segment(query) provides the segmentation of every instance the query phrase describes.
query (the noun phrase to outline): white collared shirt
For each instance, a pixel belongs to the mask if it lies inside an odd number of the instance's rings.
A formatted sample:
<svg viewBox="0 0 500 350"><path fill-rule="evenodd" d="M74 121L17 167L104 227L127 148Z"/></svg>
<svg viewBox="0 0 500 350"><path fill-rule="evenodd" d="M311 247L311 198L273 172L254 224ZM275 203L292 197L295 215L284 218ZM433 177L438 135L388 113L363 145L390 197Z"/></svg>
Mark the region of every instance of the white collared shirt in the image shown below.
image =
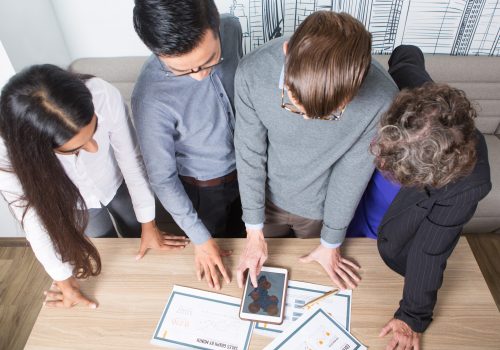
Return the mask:
<svg viewBox="0 0 500 350"><path fill-rule="evenodd" d="M79 190L88 208L101 208L101 204L106 205L112 200L124 179L129 190L137 220L142 223L152 221L155 217L155 205L153 193L149 185L133 127L130 119L127 114L123 100L118 90L110 84L98 78L93 78L85 82L92 94L95 111L98 122L97 130L93 137L98 145L98 152L90 153L83 150L77 155L57 155L67 174ZM55 280L59 281L69 278L72 274L73 267L68 263L63 263L56 252L48 234L34 210L30 209L25 216L23 228L37 258L42 264L49 275ZM0 191L8 203L15 217L20 221L24 211L23 202L17 202L23 195L23 189L15 173L0 170ZM10 169L10 163L3 139L0 138L0 169Z"/></svg>

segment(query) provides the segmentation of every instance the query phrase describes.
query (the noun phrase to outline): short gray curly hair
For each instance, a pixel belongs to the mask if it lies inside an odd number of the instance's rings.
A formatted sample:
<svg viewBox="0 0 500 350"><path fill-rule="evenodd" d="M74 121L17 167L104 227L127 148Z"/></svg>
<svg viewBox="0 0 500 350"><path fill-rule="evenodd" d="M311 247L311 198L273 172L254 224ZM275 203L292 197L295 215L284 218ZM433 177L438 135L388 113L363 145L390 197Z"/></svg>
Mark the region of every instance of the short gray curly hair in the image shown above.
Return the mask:
<svg viewBox="0 0 500 350"><path fill-rule="evenodd" d="M444 84L427 83L421 87L410 90L402 90L395 99L386 114L382 117L377 135L371 146L371 151L375 156L376 167L388 177L405 187L421 187L430 186L436 188L440 188L470 173L476 164L476 138L474 120L477 116L477 112L465 95L463 91Z"/></svg>

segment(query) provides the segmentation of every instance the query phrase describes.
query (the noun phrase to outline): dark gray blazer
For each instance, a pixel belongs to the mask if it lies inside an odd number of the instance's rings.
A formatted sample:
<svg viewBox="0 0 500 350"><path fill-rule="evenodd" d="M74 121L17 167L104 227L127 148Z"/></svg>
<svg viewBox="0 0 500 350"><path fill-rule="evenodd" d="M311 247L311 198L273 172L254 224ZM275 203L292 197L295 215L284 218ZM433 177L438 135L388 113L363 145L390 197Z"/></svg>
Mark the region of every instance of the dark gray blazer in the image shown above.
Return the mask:
<svg viewBox="0 0 500 350"><path fill-rule="evenodd" d="M490 172L486 143L481 133L477 130L477 163L471 174L440 189L429 188L421 190L414 188L401 188L385 215L378 229L378 248L382 258L389 267L405 277L403 296L399 308L395 314L395 318L403 320L416 332L423 332L430 324L437 297L437 291L441 287L447 260L457 243L464 224L468 222L475 212L478 202L488 194L491 189ZM430 79L423 65L423 56L419 57L420 50L412 46L404 46L395 50L391 58L389 71L400 88L406 87L416 80L418 85ZM421 64L410 61L416 55L421 60ZM408 76L417 78L409 81Z"/></svg>
<svg viewBox="0 0 500 350"><path fill-rule="evenodd" d="M484 138L478 131L478 161L472 174L441 189L418 190L414 188L402 188L386 213L379 227L378 238L378 246L381 256L389 267L405 277L403 296L395 317L404 321L415 331L423 332L431 321L438 290L441 286L446 262L458 241L464 224L470 220L476 209L478 202L487 195L491 188L490 172Z"/></svg>

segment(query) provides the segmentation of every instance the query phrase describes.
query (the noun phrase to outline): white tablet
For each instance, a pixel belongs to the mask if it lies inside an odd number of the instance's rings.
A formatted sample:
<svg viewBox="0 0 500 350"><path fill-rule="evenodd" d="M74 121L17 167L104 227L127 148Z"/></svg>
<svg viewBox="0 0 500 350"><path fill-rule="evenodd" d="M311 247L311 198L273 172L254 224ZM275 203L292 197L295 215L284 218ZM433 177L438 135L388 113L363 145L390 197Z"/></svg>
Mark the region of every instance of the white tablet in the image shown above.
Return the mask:
<svg viewBox="0 0 500 350"><path fill-rule="evenodd" d="M246 320L256 321L277 324L283 323L288 275L288 270L281 268L263 267L260 273L257 277L258 283L258 287L254 288L251 283L249 275L247 278L242 298L240 309L240 318Z"/></svg>

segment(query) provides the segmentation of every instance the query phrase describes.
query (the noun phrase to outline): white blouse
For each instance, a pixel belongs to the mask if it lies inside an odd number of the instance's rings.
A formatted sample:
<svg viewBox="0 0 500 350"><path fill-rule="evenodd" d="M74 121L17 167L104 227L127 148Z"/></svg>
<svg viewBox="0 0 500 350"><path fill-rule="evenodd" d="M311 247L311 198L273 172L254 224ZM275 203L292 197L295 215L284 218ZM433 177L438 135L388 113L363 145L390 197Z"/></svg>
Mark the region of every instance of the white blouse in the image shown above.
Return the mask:
<svg viewBox="0 0 500 350"><path fill-rule="evenodd" d="M127 114L123 100L118 90L110 84L99 78L92 78L85 83L92 94L95 111L98 121L97 129L94 138L98 145L98 152L90 153L83 150L77 155L57 155L67 174L79 190L88 208L101 208L101 204L106 205L112 200L124 179L130 193L137 220L142 223L152 221L155 217L155 203L153 193L148 182L143 162L136 139L135 133L131 120ZM72 276L73 267L68 263L63 263L58 255L46 230L34 210L29 209L24 219L24 230L36 256L47 272L54 280L59 281L66 279ZM24 211L24 203L19 200L23 193L22 187L15 173L0 170L0 191L9 205L14 216L20 220ZM3 139L0 138L0 169L10 169L10 163Z"/></svg>

